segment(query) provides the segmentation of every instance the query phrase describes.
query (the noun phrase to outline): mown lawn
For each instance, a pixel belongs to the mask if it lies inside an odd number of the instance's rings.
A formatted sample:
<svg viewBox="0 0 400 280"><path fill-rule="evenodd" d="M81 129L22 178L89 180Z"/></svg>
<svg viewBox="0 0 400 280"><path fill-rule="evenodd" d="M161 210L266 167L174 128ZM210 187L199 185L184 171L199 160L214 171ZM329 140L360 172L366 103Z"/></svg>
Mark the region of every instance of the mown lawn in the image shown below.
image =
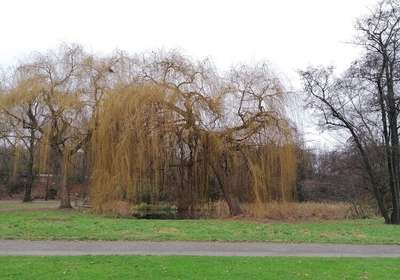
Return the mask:
<svg viewBox="0 0 400 280"><path fill-rule="evenodd" d="M134 256L84 256L82 257L0 257L0 279L7 280L42 279L40 280L82 279L89 280L116 279L120 280L127 279L220 279L320 279L328 280L333 279L399 279L400 271L400 259L362 259L340 258L259 258L231 257L182 257Z"/></svg>
<svg viewBox="0 0 400 280"><path fill-rule="evenodd" d="M46 210L48 211L14 211L0 212L0 239L53 240L155 240L159 241L166 240L199 241L260 241L283 242L369 244L400 244L400 226L385 225L381 219L336 221L326 222L313 222L293 224L287 223L273 223L269 224L246 221L226 220L142 220L114 218L82 213L74 211Z"/></svg>
<svg viewBox="0 0 400 280"><path fill-rule="evenodd" d="M54 200L45 201L41 200L35 201L28 203L21 203L21 201L11 200L4 200L0 201L0 211L21 210L25 210L50 209L54 209L58 207L59 206L59 202Z"/></svg>

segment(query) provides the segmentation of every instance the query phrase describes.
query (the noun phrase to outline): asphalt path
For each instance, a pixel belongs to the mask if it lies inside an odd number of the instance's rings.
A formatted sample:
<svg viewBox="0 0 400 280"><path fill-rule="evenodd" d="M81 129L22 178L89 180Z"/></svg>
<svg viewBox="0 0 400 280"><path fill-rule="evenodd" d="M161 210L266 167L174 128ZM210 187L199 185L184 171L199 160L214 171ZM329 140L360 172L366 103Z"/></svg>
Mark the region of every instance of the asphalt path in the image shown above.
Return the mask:
<svg viewBox="0 0 400 280"><path fill-rule="evenodd" d="M174 255L201 256L294 256L319 257L400 257L400 246L394 245L361 245L307 244L288 244L266 243L244 243L240 242L236 243L214 242L156 242L124 241L37 241L15 240L0 240L0 255L7 256L11 255L28 256L68 256L91 255Z"/></svg>

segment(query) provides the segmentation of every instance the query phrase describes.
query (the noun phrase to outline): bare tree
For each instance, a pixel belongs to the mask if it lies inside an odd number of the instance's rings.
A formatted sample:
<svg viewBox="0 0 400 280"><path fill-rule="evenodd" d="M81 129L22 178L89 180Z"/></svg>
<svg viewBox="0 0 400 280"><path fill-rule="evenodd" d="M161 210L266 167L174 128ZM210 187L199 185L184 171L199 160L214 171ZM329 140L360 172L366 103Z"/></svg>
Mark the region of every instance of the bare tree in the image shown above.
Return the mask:
<svg viewBox="0 0 400 280"><path fill-rule="evenodd" d="M400 9L399 2L394 0L380 2L370 15L360 19L357 23L357 28L359 35L356 39L356 43L364 48L364 55L362 59L355 61L348 71L340 78L334 77L332 68L312 68L300 73L303 79L305 90L309 95L309 105L321 113L324 126L331 129L345 129L350 135L359 151L372 186L380 210L387 223L400 224L400 185L399 120L399 96L397 92L399 79L399 70L398 49L400 45ZM372 161L369 156L371 147L377 148L383 146L385 151L386 171L384 178L378 179L376 163ZM387 191L389 189L390 203L387 203Z"/></svg>

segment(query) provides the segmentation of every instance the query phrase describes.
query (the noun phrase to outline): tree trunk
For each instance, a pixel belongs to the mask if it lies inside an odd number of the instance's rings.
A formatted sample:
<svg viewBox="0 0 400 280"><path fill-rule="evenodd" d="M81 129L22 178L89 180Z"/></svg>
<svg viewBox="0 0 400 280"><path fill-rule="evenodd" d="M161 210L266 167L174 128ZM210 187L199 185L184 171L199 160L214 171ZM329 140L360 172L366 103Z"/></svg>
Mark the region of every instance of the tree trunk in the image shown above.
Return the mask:
<svg viewBox="0 0 400 280"><path fill-rule="evenodd" d="M72 206L70 200L70 195L68 185L65 178L64 179L64 174L60 186L60 204L59 208L64 208L62 209L68 208L72 208Z"/></svg>
<svg viewBox="0 0 400 280"><path fill-rule="evenodd" d="M192 203L191 202L191 195L188 190L188 184L185 180L186 176L187 176L185 168L186 164L184 160L183 159L183 155L181 155L181 158L180 165L178 168L179 175L180 179L178 192L177 196L177 210L179 218L184 218L184 219L193 217L192 216L192 215L190 207Z"/></svg>
<svg viewBox="0 0 400 280"><path fill-rule="evenodd" d="M34 161L35 141L35 130L31 128L30 133L29 145L28 149L29 153L28 168L27 181L25 185L25 190L24 195L23 202L31 202L32 200L32 188L34 180Z"/></svg>
<svg viewBox="0 0 400 280"><path fill-rule="evenodd" d="M32 191L32 184L29 182L27 182L25 186L25 190L24 195L23 202L32 202L31 189Z"/></svg>
<svg viewBox="0 0 400 280"><path fill-rule="evenodd" d="M45 195L45 201L48 201L49 195L49 174L47 174L46 182Z"/></svg>
<svg viewBox="0 0 400 280"><path fill-rule="evenodd" d="M60 190L60 208L72 208L72 206L70 200L70 195L68 183L68 172L67 174L68 169L67 164L64 159L62 165L62 166Z"/></svg>
<svg viewBox="0 0 400 280"><path fill-rule="evenodd" d="M215 166L212 166L212 168L216 177L225 201L227 203L229 210L231 216L238 216L243 215L243 211L240 206L238 199L235 198L231 196L226 188L226 179L224 175L220 174L219 173Z"/></svg>
<svg viewBox="0 0 400 280"><path fill-rule="evenodd" d="M33 168L33 163L29 162L28 165L29 165L28 170L27 181L25 185L25 188L23 202L31 202L32 200L32 188L34 179Z"/></svg>
<svg viewBox="0 0 400 280"><path fill-rule="evenodd" d="M390 223L390 219L387 208L386 209L385 205L381 188L379 186L378 181L374 173L368 157L366 152L363 147L360 140L357 136L354 131L350 129L351 132L354 140L359 151L365 168L371 184L373 189L374 195L378 205L378 207L382 216L384 217L385 223Z"/></svg>
<svg viewBox="0 0 400 280"><path fill-rule="evenodd" d="M70 196L68 184L68 165L65 158L64 159L64 154L59 151L55 148L54 155L54 159L53 172L57 179L59 188L59 192L60 204L59 208L67 209L72 207L70 200Z"/></svg>
<svg viewBox="0 0 400 280"><path fill-rule="evenodd" d="M240 206L238 199L231 196L226 192L223 193L225 201L228 205L230 213L230 215L234 217L237 216L243 215L243 211Z"/></svg>
<svg viewBox="0 0 400 280"><path fill-rule="evenodd" d="M392 156L391 158L393 169L394 184L391 186L392 206L391 220L391 224L400 224L400 210L399 193L400 185L399 187L400 182L399 173L399 159L400 161L399 152L399 141L397 133L396 135L391 135L392 141ZM397 123L396 125L396 129L392 129L397 131Z"/></svg>
<svg viewBox="0 0 400 280"><path fill-rule="evenodd" d="M393 78L390 74L389 66L386 68L387 90L388 116L390 132L391 148L391 158L390 158L393 171L393 184L391 187L392 205L391 224L400 224L400 168L399 164L400 156L399 146L398 123L398 114L395 93L394 95Z"/></svg>
<svg viewBox="0 0 400 280"><path fill-rule="evenodd" d="M380 109L381 111L382 129L383 131L384 141L386 160L386 164L388 175L388 179L390 191L395 189L395 176L394 172L392 154L391 143L391 139L389 131L392 131L388 124L388 120L387 116L388 114L385 105L384 89L382 87L382 81L379 79L377 82ZM385 222L388 224L392 223L392 219L389 215L385 218ZM383 74L383 69L382 72Z"/></svg>

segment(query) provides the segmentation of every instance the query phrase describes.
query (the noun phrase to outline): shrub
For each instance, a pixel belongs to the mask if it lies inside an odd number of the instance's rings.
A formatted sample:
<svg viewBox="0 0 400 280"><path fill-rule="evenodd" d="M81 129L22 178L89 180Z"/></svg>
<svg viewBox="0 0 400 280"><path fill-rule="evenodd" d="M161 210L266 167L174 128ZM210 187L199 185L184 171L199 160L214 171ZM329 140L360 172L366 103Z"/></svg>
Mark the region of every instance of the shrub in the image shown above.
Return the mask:
<svg viewBox="0 0 400 280"><path fill-rule="evenodd" d="M175 219L177 216L177 207L173 205L165 204L154 205L154 204L141 203L133 208L133 216L137 218L156 219Z"/></svg>
<svg viewBox="0 0 400 280"><path fill-rule="evenodd" d="M177 216L177 210L176 206L168 204L152 204L142 203L138 205L135 205L127 201L111 201L102 205L100 212L106 214L110 214L115 216L126 217L131 217L147 219L175 219Z"/></svg>

